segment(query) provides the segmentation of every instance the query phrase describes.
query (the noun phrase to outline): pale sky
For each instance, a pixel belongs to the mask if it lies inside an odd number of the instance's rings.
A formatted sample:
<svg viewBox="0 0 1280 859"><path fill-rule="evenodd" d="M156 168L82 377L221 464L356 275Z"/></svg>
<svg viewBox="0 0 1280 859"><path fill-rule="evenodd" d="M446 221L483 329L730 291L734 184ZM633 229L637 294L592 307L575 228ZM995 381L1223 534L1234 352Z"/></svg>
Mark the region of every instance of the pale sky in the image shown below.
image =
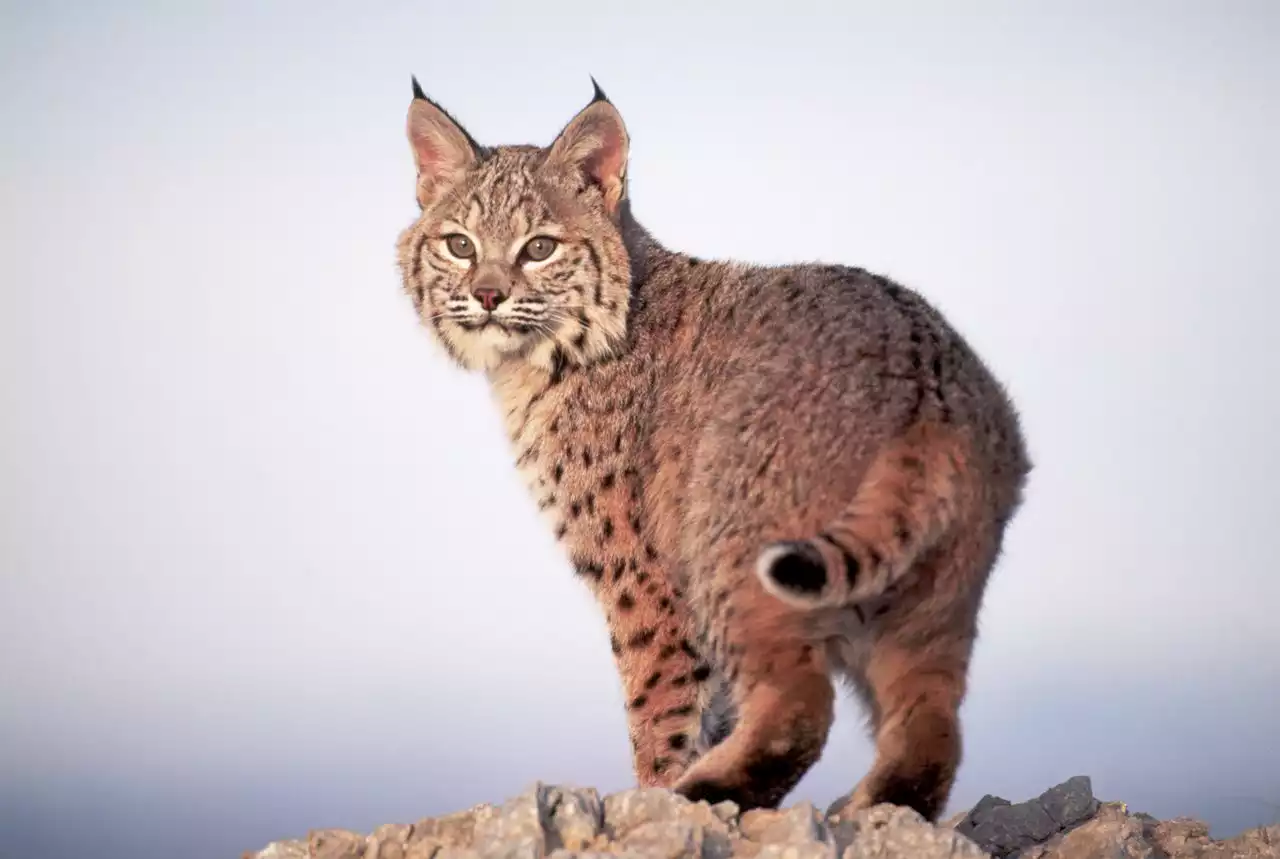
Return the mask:
<svg viewBox="0 0 1280 859"><path fill-rule="evenodd" d="M640 3L442 3L0 4L0 851L17 855L214 859L330 825L364 829L511 797L538 780L620 790L632 784L625 722L603 621L523 492L483 380L454 369L417 325L394 268L395 234L417 214L404 123L412 74L484 143L549 142L600 81L629 124L634 211L666 245L706 257L846 262L891 275L933 299L997 371L1018 403L1037 468L989 592L965 716L967 751L952 810L990 792L1020 800L1074 774L1091 774L1097 794L1161 816L1197 814L1225 835L1280 814L1280 576L1271 542L1280 510L1276 320L1280 305L1280 5L1271 2L883 3ZM791 796L824 806L863 774L872 753L853 704L844 705L825 757Z"/></svg>

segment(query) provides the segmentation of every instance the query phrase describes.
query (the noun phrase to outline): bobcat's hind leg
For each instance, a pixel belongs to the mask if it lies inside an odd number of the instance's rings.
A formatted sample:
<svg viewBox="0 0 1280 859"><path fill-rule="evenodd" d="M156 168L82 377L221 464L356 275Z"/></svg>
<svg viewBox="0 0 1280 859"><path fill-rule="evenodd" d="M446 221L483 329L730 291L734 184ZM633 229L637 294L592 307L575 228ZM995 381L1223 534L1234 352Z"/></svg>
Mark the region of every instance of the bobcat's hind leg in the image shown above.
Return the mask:
<svg viewBox="0 0 1280 859"><path fill-rule="evenodd" d="M736 718L730 735L694 763L675 785L675 790L693 801L733 801L742 809L776 807L821 756L834 716L834 691L822 649L810 642L804 628L804 614L765 594L747 562L736 573L736 587L720 592L719 609L709 621L708 632L717 662L728 683Z"/></svg>
<svg viewBox="0 0 1280 859"><path fill-rule="evenodd" d="M871 715L876 751L873 765L850 794L833 803L828 813L842 816L883 802L911 808L934 823L946 806L963 754L962 731L959 711L965 697L971 656L976 634L976 612L994 556L991 542L976 521L970 523L971 528L921 560L918 579L877 618L863 665L846 666Z"/></svg>
<svg viewBox="0 0 1280 859"><path fill-rule="evenodd" d="M871 656L867 678L876 702L875 762L850 795L834 802L828 813L841 816L885 802L911 808L935 823L947 803L962 756L961 726L958 711L965 690L964 663L953 659L922 657L891 643L881 642Z"/></svg>

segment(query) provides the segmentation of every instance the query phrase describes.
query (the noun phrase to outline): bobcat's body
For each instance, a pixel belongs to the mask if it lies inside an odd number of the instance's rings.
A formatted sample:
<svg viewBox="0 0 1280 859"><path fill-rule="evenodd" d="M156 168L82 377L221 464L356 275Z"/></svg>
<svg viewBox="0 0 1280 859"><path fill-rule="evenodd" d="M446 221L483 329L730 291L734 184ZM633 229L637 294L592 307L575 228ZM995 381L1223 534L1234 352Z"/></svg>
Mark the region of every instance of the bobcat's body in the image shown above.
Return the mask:
<svg viewBox="0 0 1280 859"><path fill-rule="evenodd" d="M458 363L486 371L503 414L517 465L578 573L596 593L606 616L626 696L637 774L642 784L673 785L687 796L763 807L778 803L821 754L833 717L833 676L850 680L867 705L878 742L873 771L835 811L886 801L908 805L935 819L945 803L961 753L958 717L983 591L1030 468L1014 412L1002 389L957 333L915 292L859 269L818 265L763 267L701 260L663 248L632 219L625 196L625 133L613 107L600 94L547 150L530 147L479 148L446 114L418 93L410 117L424 214L400 239L405 284L420 313Z"/></svg>

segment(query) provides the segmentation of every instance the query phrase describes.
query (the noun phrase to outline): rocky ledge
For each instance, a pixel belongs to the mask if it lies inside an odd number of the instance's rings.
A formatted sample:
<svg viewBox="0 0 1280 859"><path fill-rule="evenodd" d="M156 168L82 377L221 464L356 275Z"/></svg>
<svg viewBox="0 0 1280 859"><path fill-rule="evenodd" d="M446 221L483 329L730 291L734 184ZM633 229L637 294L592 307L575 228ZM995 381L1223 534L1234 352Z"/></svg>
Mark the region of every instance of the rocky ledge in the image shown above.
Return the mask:
<svg viewBox="0 0 1280 859"><path fill-rule="evenodd" d="M1006 859L1280 859L1280 825L1257 828L1225 840L1210 839L1205 823L1184 817L1162 822L1148 815L1130 812L1123 803L1101 802L1093 796L1089 777L1078 776L1020 804L987 795L971 810L935 826L908 809L883 804L844 819L827 819L808 801L779 811L756 810L741 814L733 803L691 803L663 789L632 790L602 797L594 790L539 785L500 806L485 804L451 815L407 824L382 826L369 835L334 829L312 831L306 839L272 843L260 851L243 853L243 859L588 859L615 857L678 859L962 859L987 856Z"/></svg>

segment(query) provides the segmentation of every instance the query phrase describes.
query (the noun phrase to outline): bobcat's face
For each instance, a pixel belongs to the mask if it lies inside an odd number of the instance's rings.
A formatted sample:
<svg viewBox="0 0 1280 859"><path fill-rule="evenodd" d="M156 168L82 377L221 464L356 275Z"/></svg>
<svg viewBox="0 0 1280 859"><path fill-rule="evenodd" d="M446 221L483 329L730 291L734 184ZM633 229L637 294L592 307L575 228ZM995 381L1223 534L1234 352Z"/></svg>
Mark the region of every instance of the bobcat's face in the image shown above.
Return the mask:
<svg viewBox="0 0 1280 859"><path fill-rule="evenodd" d="M409 131L419 168L418 197L422 215L400 237L399 252L403 283L423 321L456 362L469 369L493 369L506 360L529 361L549 369L561 362L588 363L613 353L625 337L630 291L629 261L615 220L621 197L625 135L615 109L599 95L549 147L519 146L482 149L446 113L419 93L410 107Z"/></svg>

